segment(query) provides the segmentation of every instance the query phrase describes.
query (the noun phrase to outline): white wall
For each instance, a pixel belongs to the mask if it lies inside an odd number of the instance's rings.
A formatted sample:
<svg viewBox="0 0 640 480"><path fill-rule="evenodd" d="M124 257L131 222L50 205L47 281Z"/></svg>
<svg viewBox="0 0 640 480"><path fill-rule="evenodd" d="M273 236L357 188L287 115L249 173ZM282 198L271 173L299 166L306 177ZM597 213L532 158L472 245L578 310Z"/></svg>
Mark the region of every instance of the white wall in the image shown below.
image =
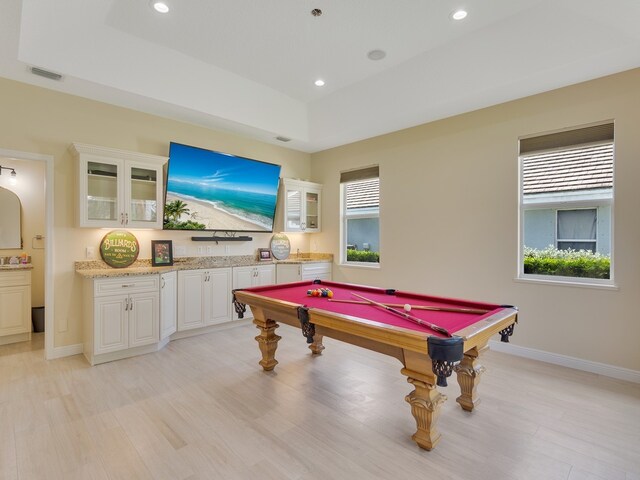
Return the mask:
<svg viewBox="0 0 640 480"><path fill-rule="evenodd" d="M520 321L512 341L518 345L640 371L640 317L637 300L640 289L640 225L638 210L640 206L640 135L640 68L616 75L557 90L321 152L312 155L312 180L323 184L323 232L313 237L321 250L338 252L340 235L339 177L341 171L378 164L380 168L380 187L381 263L379 270L334 265L333 276L338 280L441 295L517 305L520 309ZM554 285L517 281L518 251L518 138L610 119L615 121L614 268L616 290Z"/></svg>

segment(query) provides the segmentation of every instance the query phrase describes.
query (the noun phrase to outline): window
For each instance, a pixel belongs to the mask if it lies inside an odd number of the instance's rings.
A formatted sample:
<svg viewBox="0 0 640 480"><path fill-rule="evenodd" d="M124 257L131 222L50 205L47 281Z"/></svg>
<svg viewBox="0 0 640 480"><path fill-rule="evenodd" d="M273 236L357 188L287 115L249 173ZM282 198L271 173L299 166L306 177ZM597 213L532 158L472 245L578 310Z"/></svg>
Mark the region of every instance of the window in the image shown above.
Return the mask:
<svg viewBox="0 0 640 480"><path fill-rule="evenodd" d="M614 147L613 122L528 138L520 139L520 226L521 230L520 277L565 277L572 281L582 281L611 283L613 175Z"/></svg>
<svg viewBox="0 0 640 480"><path fill-rule="evenodd" d="M342 223L342 263L367 264L379 264L379 171L377 166L358 170L341 173Z"/></svg>
<svg viewBox="0 0 640 480"><path fill-rule="evenodd" d="M557 239L556 248L559 250L587 250L596 254L597 246L597 209L579 209L577 210L557 210Z"/></svg>

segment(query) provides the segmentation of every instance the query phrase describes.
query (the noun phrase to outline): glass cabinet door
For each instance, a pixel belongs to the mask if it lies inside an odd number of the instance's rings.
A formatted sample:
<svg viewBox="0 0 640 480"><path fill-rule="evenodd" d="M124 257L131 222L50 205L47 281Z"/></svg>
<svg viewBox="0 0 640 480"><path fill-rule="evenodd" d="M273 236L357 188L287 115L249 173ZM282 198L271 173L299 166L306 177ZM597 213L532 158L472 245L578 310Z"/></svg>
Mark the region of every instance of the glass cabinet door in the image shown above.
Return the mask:
<svg viewBox="0 0 640 480"><path fill-rule="evenodd" d="M305 229L319 229L319 193L307 191L305 195L306 217L306 222L304 226Z"/></svg>
<svg viewBox="0 0 640 480"><path fill-rule="evenodd" d="M132 167L130 171L129 186L129 205L127 223L142 223L146 222L153 223L157 222L159 213L157 192L158 186L158 170L152 168Z"/></svg>
<svg viewBox="0 0 640 480"><path fill-rule="evenodd" d="M88 161L86 164L87 186L86 198L87 204L87 209L86 213L88 221L100 221L115 222L119 221L118 216L120 212L118 205L119 192L118 191L118 177L121 172L121 165L113 163L94 161Z"/></svg>
<svg viewBox="0 0 640 480"><path fill-rule="evenodd" d="M286 193L286 230L290 231L301 230L302 228L302 193L300 189L291 189L287 188Z"/></svg>

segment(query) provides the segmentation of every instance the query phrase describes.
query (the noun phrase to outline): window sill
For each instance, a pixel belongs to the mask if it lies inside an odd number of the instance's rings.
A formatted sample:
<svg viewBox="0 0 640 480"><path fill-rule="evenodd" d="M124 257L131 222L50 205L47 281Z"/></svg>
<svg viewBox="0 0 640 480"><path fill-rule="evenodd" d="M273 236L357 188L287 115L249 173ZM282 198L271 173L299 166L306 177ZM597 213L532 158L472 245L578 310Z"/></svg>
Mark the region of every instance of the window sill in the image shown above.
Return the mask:
<svg viewBox="0 0 640 480"><path fill-rule="evenodd" d="M563 276L562 279L554 279L547 277L539 277L531 276L533 277L526 276L528 277L517 277L513 280L518 283L524 283L539 284L572 287L598 289L618 291L619 287L614 283L593 283L588 281L575 281Z"/></svg>
<svg viewBox="0 0 640 480"><path fill-rule="evenodd" d="M341 267L360 268L367 269L379 269L380 267L380 263L366 262L343 262L338 265Z"/></svg>

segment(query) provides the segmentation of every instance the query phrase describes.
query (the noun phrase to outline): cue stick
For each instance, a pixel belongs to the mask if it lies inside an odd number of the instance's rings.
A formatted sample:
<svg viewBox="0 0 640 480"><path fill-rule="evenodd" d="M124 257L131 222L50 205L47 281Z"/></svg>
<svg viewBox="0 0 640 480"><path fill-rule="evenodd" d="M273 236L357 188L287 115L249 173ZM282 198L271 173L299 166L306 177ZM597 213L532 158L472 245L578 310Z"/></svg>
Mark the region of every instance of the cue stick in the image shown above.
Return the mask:
<svg viewBox="0 0 640 480"><path fill-rule="evenodd" d="M362 296L352 292L351 294L367 302L372 305L378 306L385 309L389 312L399 316L405 319L426 327L450 337L452 336L447 330L442 327L426 321L414 316L404 312L402 312L386 305L366 298Z"/></svg>
<svg viewBox="0 0 640 480"><path fill-rule="evenodd" d="M422 310L437 311L452 312L472 314L485 314L491 310L469 308L451 307L443 307L419 305L410 305L412 310ZM328 299L328 301L333 302L357 304L368 304L364 301L354 300L332 299ZM388 303L383 303L385 306L401 308L404 307L404 304Z"/></svg>

